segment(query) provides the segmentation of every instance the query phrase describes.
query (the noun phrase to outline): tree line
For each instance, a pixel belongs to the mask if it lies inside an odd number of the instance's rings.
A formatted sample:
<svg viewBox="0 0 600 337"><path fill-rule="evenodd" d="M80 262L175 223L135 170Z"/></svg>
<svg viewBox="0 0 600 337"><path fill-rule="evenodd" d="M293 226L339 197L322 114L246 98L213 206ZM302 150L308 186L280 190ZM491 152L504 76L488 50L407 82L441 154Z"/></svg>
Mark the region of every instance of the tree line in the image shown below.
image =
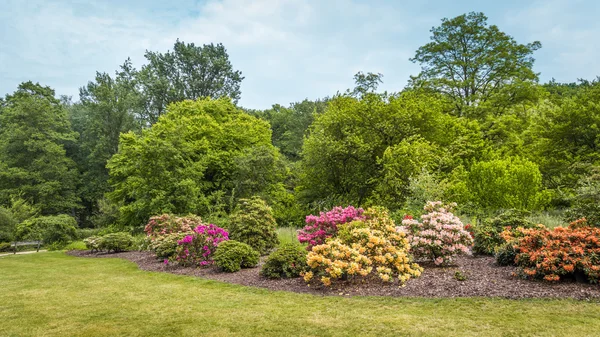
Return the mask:
<svg viewBox="0 0 600 337"><path fill-rule="evenodd" d="M484 13L470 13L444 20L431 30L431 41L418 49L411 61L422 67L402 91L391 93L378 91L384 75L361 72L355 75L355 87L333 95L260 110L246 109L238 105L243 74L233 67L223 44L196 45L177 40L171 52L145 52L146 63L137 70L129 59L113 74L97 72L95 78L80 88L78 101L62 96L57 98L53 89L33 82L21 83L16 91L0 100L0 224L5 230L29 217L68 214L76 219L80 227L102 227L111 226L140 228L151 215L196 213L215 223L224 223L240 198L259 196L270 204L280 225L301 225L305 214L339 205L385 206L396 216L417 212L428 199L458 202L462 214L488 214L507 209L526 211L584 209L593 213L596 198L599 156L600 83L598 79L566 83L539 83L539 74L533 71L534 52L542 47L539 41L522 44L487 21Z"/></svg>

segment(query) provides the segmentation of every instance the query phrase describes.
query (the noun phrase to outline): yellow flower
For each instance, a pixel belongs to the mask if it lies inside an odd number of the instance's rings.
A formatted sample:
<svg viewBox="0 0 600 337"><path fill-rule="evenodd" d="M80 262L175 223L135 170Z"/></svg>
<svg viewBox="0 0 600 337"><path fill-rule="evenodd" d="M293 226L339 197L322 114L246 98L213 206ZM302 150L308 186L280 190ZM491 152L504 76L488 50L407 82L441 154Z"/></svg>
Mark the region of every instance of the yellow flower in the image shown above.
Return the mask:
<svg viewBox="0 0 600 337"><path fill-rule="evenodd" d="M321 282L326 286L330 286L331 285L331 281L329 277L322 276L321 278Z"/></svg>

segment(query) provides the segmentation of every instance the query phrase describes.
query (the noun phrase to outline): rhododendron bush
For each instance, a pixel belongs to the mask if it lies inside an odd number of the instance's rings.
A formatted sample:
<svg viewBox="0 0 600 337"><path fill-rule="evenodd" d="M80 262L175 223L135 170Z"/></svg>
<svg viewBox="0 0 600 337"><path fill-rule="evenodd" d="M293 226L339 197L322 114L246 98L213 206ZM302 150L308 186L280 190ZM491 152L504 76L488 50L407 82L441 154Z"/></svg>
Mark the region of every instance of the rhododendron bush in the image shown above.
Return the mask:
<svg viewBox="0 0 600 337"><path fill-rule="evenodd" d="M402 226L397 227L397 231L406 234L411 247L411 252L417 260L433 261L436 265L441 265L450 263L453 257L462 254L470 254L470 247L473 243L473 239L470 233L464 228L463 224L458 217L451 213L452 208L457 204L450 204L446 205L439 201L427 203L424 208L426 214L421 216L421 222L407 215L402 222Z"/></svg>
<svg viewBox="0 0 600 337"><path fill-rule="evenodd" d="M229 240L229 233L225 230L213 224L201 225L196 227L192 234L187 235L182 239L178 241L178 245L175 256L170 259L184 266L204 266L214 263L212 257L219 243Z"/></svg>
<svg viewBox="0 0 600 337"><path fill-rule="evenodd" d="M163 258L165 263L174 262L184 266L205 266L213 263L212 257L219 243L229 239L229 233L225 230L213 224L203 224L200 217L194 216L179 217L167 214L151 218L145 228L149 249L155 252L159 258Z"/></svg>
<svg viewBox="0 0 600 337"><path fill-rule="evenodd" d="M365 219L362 215L364 211L362 208L357 209L351 206L344 208L338 206L327 212L321 212L319 216L311 215L306 217L306 225L303 229L298 231L298 240L302 243L307 243L308 245L307 249L310 250L313 246L325 243L326 239L335 236L338 230L338 225L357 220Z"/></svg>
<svg viewBox="0 0 600 337"><path fill-rule="evenodd" d="M559 281L562 277L569 276L585 275L590 283L597 283L600 278L600 228L581 226L581 223L575 222L569 228L559 227L550 230L542 226L532 229L519 229L519 237L513 237L512 242L517 253L515 261L520 268L521 275L527 278L544 279L548 281ZM503 234L508 237L515 234L508 232Z"/></svg>
<svg viewBox="0 0 600 337"><path fill-rule="evenodd" d="M307 257L307 263L310 270L304 274L305 281L310 282L314 277L319 277L322 284L329 286L334 279L345 279L357 276L366 276L375 271L379 278L384 281L392 281L395 276L402 284L411 278L420 276L422 269L416 264L412 262L408 252L410 247L404 233L395 231L395 224L383 208L369 208L360 218L362 219L339 225L337 236L322 244L313 246Z"/></svg>

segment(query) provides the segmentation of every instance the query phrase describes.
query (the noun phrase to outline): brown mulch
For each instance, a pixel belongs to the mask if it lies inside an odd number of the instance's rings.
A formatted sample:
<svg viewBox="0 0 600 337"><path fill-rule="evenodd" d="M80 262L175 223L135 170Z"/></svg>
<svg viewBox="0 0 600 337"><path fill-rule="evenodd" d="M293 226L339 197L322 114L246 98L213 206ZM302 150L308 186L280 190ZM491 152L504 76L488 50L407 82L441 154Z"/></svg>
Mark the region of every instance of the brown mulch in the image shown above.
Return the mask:
<svg viewBox="0 0 600 337"><path fill-rule="evenodd" d="M205 268L187 268L165 264L159 260L149 251L114 253L116 254L91 253L87 251L72 251L67 254L80 257L96 257L121 258L134 262L143 270L193 276L236 284L286 291L319 295L368 296L425 297L445 298L464 297L497 297L514 299L527 298L555 298L600 299L600 285L596 285L571 281L552 283L526 280L513 276L516 267L504 267L496 266L493 257L463 257L455 259L455 266L442 268L425 265L423 274L418 278L409 280L403 288L397 284L385 283L375 278L337 282L328 288L314 282L308 287L302 278L270 280L259 275L260 267L245 269L235 273L223 273L213 266ZM466 281L458 281L455 277L455 271L460 271L468 277Z"/></svg>

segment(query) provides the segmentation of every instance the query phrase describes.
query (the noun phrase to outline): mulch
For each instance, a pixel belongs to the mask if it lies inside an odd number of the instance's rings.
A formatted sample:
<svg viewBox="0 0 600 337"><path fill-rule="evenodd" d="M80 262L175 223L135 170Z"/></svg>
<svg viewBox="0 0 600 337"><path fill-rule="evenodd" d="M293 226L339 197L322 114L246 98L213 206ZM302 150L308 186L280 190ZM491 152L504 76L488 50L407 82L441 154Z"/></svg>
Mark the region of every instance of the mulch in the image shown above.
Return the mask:
<svg viewBox="0 0 600 337"><path fill-rule="evenodd" d="M600 299L600 285L567 281L555 283L526 280L513 276L516 267L503 267L495 265L494 258L486 256L472 256L456 258L454 266L442 267L423 265L424 271L420 277L408 281L403 288L396 283L385 283L374 277L334 282L331 287L324 287L317 281L308 286L302 278L286 279L268 279L259 275L260 266L264 261L264 257L257 268L244 269L235 273L223 273L214 266L203 268L183 267L172 265L166 265L161 261L157 260L153 253L146 251L139 251L108 254L85 251L70 251L70 255L81 257L112 258L122 258L135 263L143 270L193 276L235 284L285 291L318 295L351 296L429 297L434 298L479 297L495 297L512 299L533 298L570 298L582 300ZM461 282L454 277L457 270L468 278Z"/></svg>

